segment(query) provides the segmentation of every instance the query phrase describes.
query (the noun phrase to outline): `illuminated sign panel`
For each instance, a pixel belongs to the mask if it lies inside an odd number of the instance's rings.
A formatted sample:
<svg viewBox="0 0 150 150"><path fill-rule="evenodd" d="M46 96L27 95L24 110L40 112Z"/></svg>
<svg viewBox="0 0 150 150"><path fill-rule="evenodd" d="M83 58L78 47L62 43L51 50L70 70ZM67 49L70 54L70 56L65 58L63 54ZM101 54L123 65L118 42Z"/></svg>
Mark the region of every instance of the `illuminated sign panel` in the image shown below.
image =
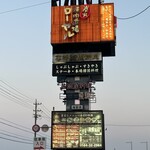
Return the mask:
<svg viewBox="0 0 150 150"><path fill-rule="evenodd" d="M100 76L103 72L102 65L102 61L97 61L93 62L88 62L74 63L58 64L53 64L53 76L58 76L62 75L60 76L69 75L94 75L99 74Z"/></svg>
<svg viewBox="0 0 150 150"><path fill-rule="evenodd" d="M82 5L64 6L60 6L52 7L52 12L51 19L52 17L51 28L51 43L54 44L69 43L94 42L111 41L115 41L115 37L114 28L115 30L114 23L114 4L112 3L107 3L103 4L98 4Z"/></svg>
<svg viewBox="0 0 150 150"><path fill-rule="evenodd" d="M90 149L102 149L104 146L104 119L102 111L89 111L85 112L81 111L76 112L60 111L53 111L52 114L52 141L51 145L52 149L67 149L78 148L85 149L83 148Z"/></svg>
<svg viewBox="0 0 150 150"><path fill-rule="evenodd" d="M113 13L114 15L114 10L113 5L105 4L104 4L100 6L101 22L101 40L104 41L110 40L114 40L114 17Z"/></svg>
<svg viewBox="0 0 150 150"><path fill-rule="evenodd" d="M84 53L71 53L53 54L53 64L60 64L70 62L74 62L89 61L101 61L102 59L102 53L100 52L93 52L89 53L88 52Z"/></svg>
<svg viewBox="0 0 150 150"><path fill-rule="evenodd" d="M68 83L63 83L60 88L62 90L63 89L72 90L76 90L87 89L91 88L92 84L91 83L79 82L80 83L76 82L70 82L72 83L66 82Z"/></svg>

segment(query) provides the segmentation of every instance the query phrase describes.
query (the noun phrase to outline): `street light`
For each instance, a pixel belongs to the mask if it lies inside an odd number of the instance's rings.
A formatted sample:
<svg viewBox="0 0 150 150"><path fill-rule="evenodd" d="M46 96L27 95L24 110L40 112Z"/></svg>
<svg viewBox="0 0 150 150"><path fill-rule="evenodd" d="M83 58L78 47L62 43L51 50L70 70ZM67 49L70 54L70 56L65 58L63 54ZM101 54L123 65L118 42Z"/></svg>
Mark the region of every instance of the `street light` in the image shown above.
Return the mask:
<svg viewBox="0 0 150 150"><path fill-rule="evenodd" d="M148 150L148 142L147 141L145 142L140 142L146 144L146 150Z"/></svg>
<svg viewBox="0 0 150 150"><path fill-rule="evenodd" d="M131 146L131 150L133 150L133 148L132 141L128 142L125 143L129 143Z"/></svg>

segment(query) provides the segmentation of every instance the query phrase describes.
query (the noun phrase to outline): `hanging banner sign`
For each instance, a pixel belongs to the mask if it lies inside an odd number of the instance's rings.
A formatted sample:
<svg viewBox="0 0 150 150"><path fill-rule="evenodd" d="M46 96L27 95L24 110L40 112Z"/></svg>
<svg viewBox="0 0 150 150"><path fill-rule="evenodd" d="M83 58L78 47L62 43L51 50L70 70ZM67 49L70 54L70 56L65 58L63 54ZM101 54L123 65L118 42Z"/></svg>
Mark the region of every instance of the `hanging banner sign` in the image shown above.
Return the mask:
<svg viewBox="0 0 150 150"><path fill-rule="evenodd" d="M53 54L53 64L60 64L70 62L76 62L91 61L102 61L102 53L100 52L90 52L92 53L88 52L90 53L69 53L57 54Z"/></svg>
<svg viewBox="0 0 150 150"><path fill-rule="evenodd" d="M103 72L103 70L102 61L96 61L94 62L90 62L74 63L58 64L53 64L53 70L52 74L53 76L74 75L93 75L100 74L100 76Z"/></svg>

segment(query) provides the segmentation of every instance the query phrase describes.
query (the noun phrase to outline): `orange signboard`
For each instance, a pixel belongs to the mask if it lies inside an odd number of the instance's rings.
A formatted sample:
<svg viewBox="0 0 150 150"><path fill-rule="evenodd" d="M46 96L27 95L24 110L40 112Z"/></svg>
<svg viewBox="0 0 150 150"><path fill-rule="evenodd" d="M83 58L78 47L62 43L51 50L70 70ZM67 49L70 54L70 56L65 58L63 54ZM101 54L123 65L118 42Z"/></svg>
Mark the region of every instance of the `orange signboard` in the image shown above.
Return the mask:
<svg viewBox="0 0 150 150"><path fill-rule="evenodd" d="M115 37L114 16L114 4L112 3L107 3L103 4L96 4L82 5L62 6L51 7L52 11L51 16L51 44L74 43L87 42L100 42L115 41Z"/></svg>

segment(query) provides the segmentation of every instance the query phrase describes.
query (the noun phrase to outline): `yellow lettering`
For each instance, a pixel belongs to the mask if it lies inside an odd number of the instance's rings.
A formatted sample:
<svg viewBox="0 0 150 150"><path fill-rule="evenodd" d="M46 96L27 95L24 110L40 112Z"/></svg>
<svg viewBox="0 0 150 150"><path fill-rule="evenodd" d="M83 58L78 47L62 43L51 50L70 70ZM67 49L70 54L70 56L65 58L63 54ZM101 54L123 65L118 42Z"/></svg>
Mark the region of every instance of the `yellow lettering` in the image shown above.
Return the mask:
<svg viewBox="0 0 150 150"><path fill-rule="evenodd" d="M66 19L67 23L69 21L68 17L69 13L70 15L72 10L71 8L65 8L64 10L66 17L65 21Z"/></svg>
<svg viewBox="0 0 150 150"><path fill-rule="evenodd" d="M74 36L74 33L71 33L69 30L68 33L68 37L70 37Z"/></svg>

